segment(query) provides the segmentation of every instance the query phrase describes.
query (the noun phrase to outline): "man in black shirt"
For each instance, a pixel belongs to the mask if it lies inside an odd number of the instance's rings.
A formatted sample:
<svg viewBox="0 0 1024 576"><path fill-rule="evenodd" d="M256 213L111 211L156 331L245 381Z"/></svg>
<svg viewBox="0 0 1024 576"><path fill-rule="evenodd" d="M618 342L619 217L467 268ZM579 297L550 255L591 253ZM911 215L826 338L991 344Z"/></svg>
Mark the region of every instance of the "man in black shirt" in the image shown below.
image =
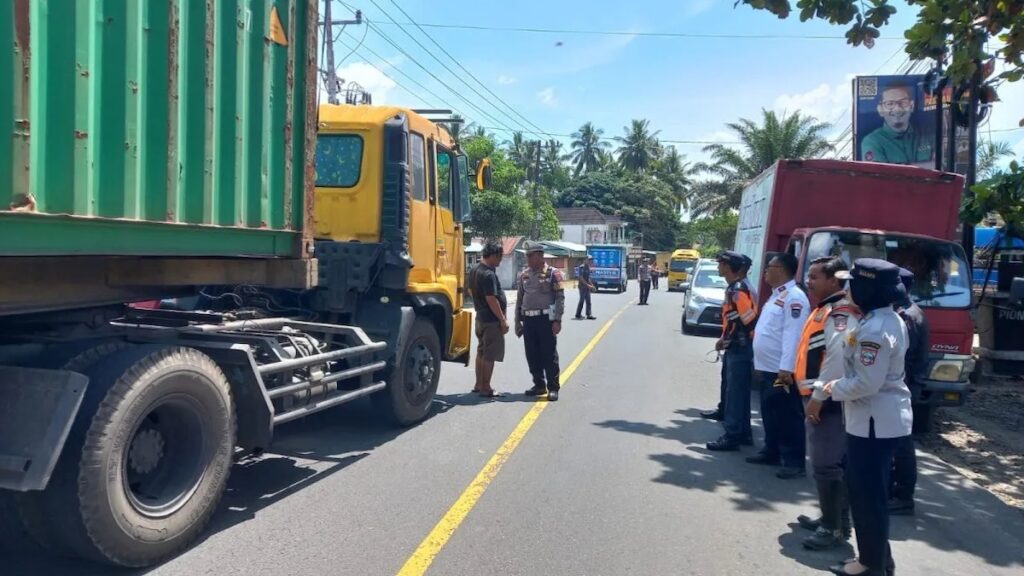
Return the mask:
<svg viewBox="0 0 1024 576"><path fill-rule="evenodd" d="M922 386L921 381L925 378L928 365L930 349L930 327L922 309L912 298L912 290L914 283L914 273L901 267L900 277L905 289L905 299L894 307L907 326L908 336L908 346L905 358L905 379L913 401L919 398ZM895 450L891 479L892 483L890 492L889 509L890 513L896 515L912 515L914 511L914 495L917 477L917 464L915 448L912 437L908 435L900 439ZM915 410L927 410L928 406L916 406Z"/></svg>
<svg viewBox="0 0 1024 576"><path fill-rule="evenodd" d="M497 397L501 395L490 386L495 362L503 362L505 347L504 336L509 330L506 314L507 300L495 270L500 264L503 257L503 247L495 242L487 242L483 249L481 262L471 271L468 281L468 286L472 296L476 313L475 331L478 339L477 355L475 363L476 381L474 391L484 397Z"/></svg>
<svg viewBox="0 0 1024 576"><path fill-rule="evenodd" d="M596 319L592 314L591 303L591 291L597 291L591 280L591 268L593 257L588 255L586 261L578 267L577 277L577 281L579 293L579 300L576 312L575 319L579 320L583 319L582 313L585 304L586 310L586 318L591 320Z"/></svg>

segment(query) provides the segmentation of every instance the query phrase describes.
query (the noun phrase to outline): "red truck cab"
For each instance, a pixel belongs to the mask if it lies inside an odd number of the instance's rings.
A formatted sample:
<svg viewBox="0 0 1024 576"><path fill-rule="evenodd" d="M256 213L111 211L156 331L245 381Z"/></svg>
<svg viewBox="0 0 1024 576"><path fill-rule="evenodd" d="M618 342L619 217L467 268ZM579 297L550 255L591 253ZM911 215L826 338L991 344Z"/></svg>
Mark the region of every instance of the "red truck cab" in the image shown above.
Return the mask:
<svg viewBox="0 0 1024 576"><path fill-rule="evenodd" d="M762 302L770 292L763 281L762 271L767 252L789 252L799 259L798 282L804 282L811 261L821 256L840 256L849 263L861 257L883 258L912 271L916 275L911 297L921 306L929 320L931 355L923 389L915 400L915 429L928 428L932 407L958 405L965 401L969 377L974 368L971 272L963 248L953 241L957 236L959 205L964 182L961 176L914 167L826 160L787 161L783 159L756 179L744 191L735 248L755 260L749 277L760 279Z"/></svg>

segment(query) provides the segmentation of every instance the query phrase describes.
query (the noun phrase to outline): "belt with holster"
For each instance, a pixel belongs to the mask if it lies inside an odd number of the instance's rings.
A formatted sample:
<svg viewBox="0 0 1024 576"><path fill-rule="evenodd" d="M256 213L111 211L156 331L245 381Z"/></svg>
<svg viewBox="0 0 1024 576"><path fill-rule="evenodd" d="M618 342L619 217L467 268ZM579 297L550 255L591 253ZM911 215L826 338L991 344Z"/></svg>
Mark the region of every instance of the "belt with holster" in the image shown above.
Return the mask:
<svg viewBox="0 0 1024 576"><path fill-rule="evenodd" d="M522 310L521 315L528 318L537 317L547 315L547 310Z"/></svg>

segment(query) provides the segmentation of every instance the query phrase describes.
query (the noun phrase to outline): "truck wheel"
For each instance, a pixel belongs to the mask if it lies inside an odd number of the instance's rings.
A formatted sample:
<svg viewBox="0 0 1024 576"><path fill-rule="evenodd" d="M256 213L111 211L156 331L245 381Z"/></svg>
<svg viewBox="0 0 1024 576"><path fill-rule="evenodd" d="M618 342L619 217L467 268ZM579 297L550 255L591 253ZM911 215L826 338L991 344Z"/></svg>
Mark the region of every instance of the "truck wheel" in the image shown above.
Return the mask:
<svg viewBox="0 0 1024 576"><path fill-rule="evenodd" d="M39 546L48 551L60 554L72 554L73 550L56 536L59 532L57 525L63 521L63 517L55 517L48 514L39 498L35 498L25 494L19 493L13 495L11 512L15 513L22 524L22 528ZM133 346L125 341L107 341L91 347L79 352L64 364L60 369L83 373L88 373L101 360ZM70 437L66 445L70 443Z"/></svg>
<svg viewBox="0 0 1024 576"><path fill-rule="evenodd" d="M936 408L930 405L918 405L914 407L913 414L912 434L926 434L931 431L934 412Z"/></svg>
<svg viewBox="0 0 1024 576"><path fill-rule="evenodd" d="M415 319L403 349L398 352L384 393L375 394L374 398L396 424L403 426L410 426L424 420L429 413L439 383L441 355L441 344L436 328L428 319L422 317Z"/></svg>
<svg viewBox="0 0 1024 576"><path fill-rule="evenodd" d="M186 548L203 531L223 493L232 462L235 440L235 420L229 384L215 361L195 349L177 347L140 346L112 354L89 372L90 386L58 465L46 490L33 496L49 518L62 518L53 527L57 542L86 558L117 565L137 567L151 565Z"/></svg>

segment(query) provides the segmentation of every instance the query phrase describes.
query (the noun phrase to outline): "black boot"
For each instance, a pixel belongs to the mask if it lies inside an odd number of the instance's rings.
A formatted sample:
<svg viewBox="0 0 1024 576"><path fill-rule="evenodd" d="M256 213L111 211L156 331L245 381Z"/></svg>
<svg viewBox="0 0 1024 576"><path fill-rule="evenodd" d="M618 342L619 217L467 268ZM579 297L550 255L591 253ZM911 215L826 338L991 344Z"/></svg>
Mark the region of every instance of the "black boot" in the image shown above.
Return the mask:
<svg viewBox="0 0 1024 576"><path fill-rule="evenodd" d="M843 541L841 537L838 486L839 480L817 480L817 489L820 507L822 513L820 525L813 535L803 540L803 547L812 550L827 550L841 545Z"/></svg>

